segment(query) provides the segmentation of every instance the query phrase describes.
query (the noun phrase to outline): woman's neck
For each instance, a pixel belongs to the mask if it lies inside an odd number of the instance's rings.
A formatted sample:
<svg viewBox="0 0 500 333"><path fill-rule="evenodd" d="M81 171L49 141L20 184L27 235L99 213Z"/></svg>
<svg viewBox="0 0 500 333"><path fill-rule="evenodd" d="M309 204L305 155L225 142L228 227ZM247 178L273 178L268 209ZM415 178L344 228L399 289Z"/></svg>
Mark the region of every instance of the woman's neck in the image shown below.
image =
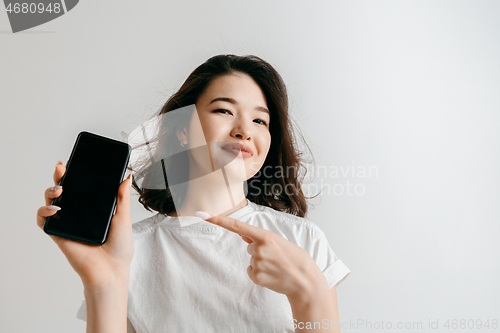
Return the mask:
<svg viewBox="0 0 500 333"><path fill-rule="evenodd" d="M176 211L168 214L171 216L195 216L195 211L204 211L214 215L229 215L247 205L248 203L244 193L243 182L239 181L229 182L222 169L220 169L205 176L190 180L187 184L187 190L185 198L180 205L176 203ZM176 191L175 185L170 191Z"/></svg>

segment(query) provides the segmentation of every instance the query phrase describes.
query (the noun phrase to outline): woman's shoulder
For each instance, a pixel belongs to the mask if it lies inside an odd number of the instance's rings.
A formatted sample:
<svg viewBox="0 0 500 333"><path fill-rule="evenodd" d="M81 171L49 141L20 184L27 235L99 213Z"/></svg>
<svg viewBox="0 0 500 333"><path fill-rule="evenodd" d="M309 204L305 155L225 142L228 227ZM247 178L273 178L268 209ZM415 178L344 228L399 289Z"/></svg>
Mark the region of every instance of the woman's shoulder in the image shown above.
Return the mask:
<svg viewBox="0 0 500 333"><path fill-rule="evenodd" d="M132 226L133 234L136 235L144 233L150 231L155 228L155 227L164 217L162 214L158 213L157 214L150 216L132 224Z"/></svg>

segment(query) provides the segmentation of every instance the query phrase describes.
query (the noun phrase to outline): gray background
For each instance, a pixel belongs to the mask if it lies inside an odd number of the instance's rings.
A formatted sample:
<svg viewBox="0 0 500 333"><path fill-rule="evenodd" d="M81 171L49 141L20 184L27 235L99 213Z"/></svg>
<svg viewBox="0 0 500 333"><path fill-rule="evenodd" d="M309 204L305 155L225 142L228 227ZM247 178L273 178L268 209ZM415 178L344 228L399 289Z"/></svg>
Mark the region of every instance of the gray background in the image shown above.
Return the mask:
<svg viewBox="0 0 500 333"><path fill-rule="evenodd" d="M211 56L219 53L256 54L272 63L285 79L289 89L292 113L316 157L316 163L330 169L376 167L378 173L365 178L356 175L318 177L314 182L337 188L315 199L309 217L325 231L333 249L353 273L338 286L340 318L347 325L361 319L375 323L422 322L422 330L392 329L400 332L427 331L429 321L439 320L439 331L447 331L444 326L446 319L500 320L499 289L500 146L500 1L491 1L151 1L84 1L64 16L23 33L11 34L6 12L0 9L0 88L2 172L0 254L0 332L85 332L85 323L74 317L83 297L82 283L56 245L35 225L35 212L43 203L43 191L52 184L52 173L57 160L66 162L78 132L85 130L120 139L120 131L128 132L152 115L181 84L193 69ZM150 215L136 202L131 213L134 222ZM339 193L349 183L365 190L363 195ZM342 332L375 331L364 326L352 326Z"/></svg>

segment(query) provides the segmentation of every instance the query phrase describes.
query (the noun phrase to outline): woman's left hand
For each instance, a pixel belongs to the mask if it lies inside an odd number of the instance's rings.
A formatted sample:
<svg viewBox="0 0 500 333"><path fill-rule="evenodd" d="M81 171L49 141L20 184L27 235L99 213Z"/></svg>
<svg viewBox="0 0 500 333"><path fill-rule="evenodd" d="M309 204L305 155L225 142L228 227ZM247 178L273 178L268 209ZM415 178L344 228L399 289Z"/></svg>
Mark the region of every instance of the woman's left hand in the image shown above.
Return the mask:
<svg viewBox="0 0 500 333"><path fill-rule="evenodd" d="M241 236L244 241L248 243L247 252L252 256L250 260L250 265L247 269L248 276L256 284L270 289L276 292L284 294L290 297L307 294L313 291L314 288L321 284L322 279L326 281L320 269L310 255L303 249L279 235L275 233L262 228L249 225L235 219L224 216L218 215L206 219L206 221L220 226Z"/></svg>

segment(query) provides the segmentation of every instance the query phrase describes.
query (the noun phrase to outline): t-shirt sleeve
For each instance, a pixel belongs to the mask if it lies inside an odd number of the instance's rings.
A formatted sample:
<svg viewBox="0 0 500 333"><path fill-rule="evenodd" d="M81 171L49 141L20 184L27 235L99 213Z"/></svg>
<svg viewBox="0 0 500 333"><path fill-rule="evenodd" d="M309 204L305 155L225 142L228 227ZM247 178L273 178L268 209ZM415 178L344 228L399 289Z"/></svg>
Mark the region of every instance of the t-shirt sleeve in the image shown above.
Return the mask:
<svg viewBox="0 0 500 333"><path fill-rule="evenodd" d="M86 322L87 321L86 308L86 304L85 300L83 300L81 305L77 312L76 317ZM127 317L127 333L136 333L136 332L129 319Z"/></svg>
<svg viewBox="0 0 500 333"><path fill-rule="evenodd" d="M308 236L305 249L315 261L327 280L329 288L337 285L347 277L350 273L349 269L336 255L330 246L325 234L318 227L309 229Z"/></svg>

